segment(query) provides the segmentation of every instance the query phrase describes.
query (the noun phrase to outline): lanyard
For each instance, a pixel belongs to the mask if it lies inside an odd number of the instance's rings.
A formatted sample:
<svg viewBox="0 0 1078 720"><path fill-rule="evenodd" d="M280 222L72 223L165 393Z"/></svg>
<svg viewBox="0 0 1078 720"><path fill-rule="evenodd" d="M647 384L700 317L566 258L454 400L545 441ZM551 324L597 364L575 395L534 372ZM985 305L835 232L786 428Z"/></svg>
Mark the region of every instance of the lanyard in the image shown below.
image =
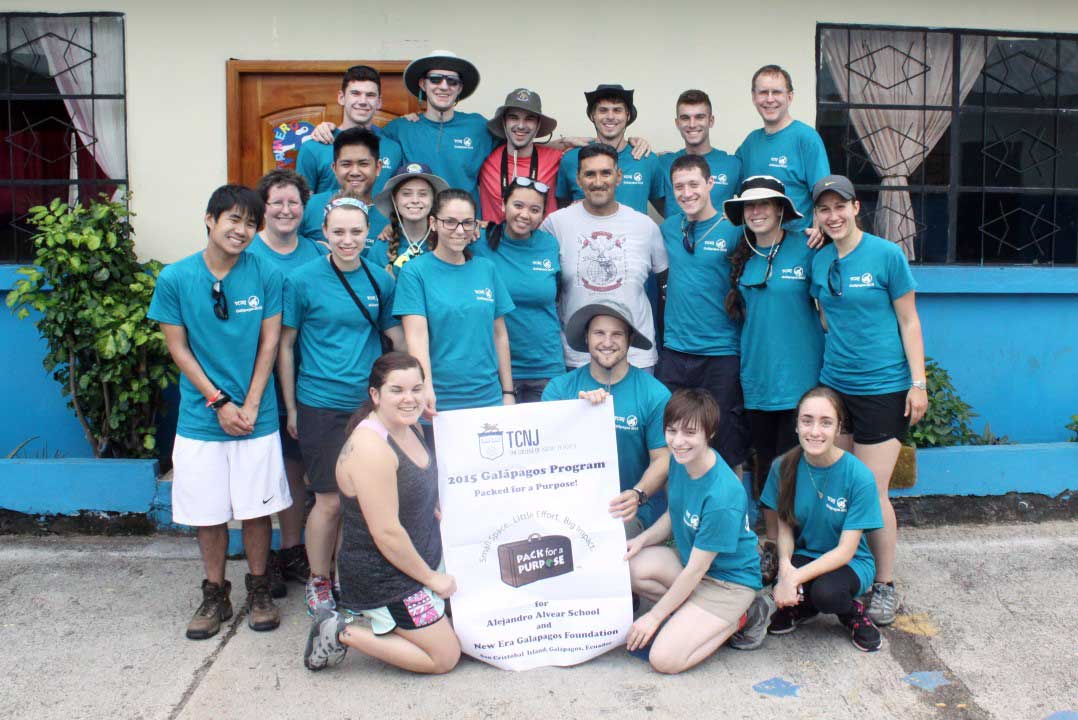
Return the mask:
<svg viewBox="0 0 1078 720"><path fill-rule="evenodd" d="M504 191L510 184L512 180L508 175L508 162L509 152L508 145L503 147L503 154L501 160L501 189ZM530 158L530 164L528 176L531 180L536 180L539 168L538 155L538 148L533 146L532 154Z"/></svg>

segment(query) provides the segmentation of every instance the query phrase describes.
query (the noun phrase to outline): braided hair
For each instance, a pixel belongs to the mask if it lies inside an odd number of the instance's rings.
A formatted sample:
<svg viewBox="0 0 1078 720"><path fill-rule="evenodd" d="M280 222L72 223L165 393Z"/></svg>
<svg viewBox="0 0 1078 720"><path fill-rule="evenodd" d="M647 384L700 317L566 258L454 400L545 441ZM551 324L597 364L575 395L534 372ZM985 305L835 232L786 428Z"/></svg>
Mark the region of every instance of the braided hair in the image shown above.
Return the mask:
<svg viewBox="0 0 1078 720"><path fill-rule="evenodd" d="M739 323L745 321L746 309L744 298L739 289L739 281L744 271L744 267L753 253L750 241L751 232L746 229L743 240L728 257L731 268L730 277L731 286L724 300L725 311L730 318Z"/></svg>

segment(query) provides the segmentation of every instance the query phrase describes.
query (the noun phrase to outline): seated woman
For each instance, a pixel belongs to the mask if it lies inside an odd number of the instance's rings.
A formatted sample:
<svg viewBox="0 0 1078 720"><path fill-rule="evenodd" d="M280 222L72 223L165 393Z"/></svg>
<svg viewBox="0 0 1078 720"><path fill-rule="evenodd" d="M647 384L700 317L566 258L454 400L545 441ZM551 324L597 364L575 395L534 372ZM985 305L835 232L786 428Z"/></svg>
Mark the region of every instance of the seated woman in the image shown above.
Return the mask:
<svg viewBox="0 0 1078 720"><path fill-rule="evenodd" d="M460 644L445 614L445 600L457 590L454 577L441 572L442 548L437 514L437 467L416 424L424 408L426 394L422 368L414 356L392 351L380 357L371 368L367 403L351 418L350 433L336 466L343 518L342 544L337 558L343 614L331 609L319 609L310 630L303 658L306 667L314 672L341 661L350 647L395 666L418 673L441 674L454 668L460 657Z"/></svg>
<svg viewBox="0 0 1078 720"><path fill-rule="evenodd" d="M655 637L648 660L657 672L678 673L691 668L713 654L728 638L735 649L754 650L762 644L773 605L766 594L757 594L762 587L756 537L749 527L747 513L748 497L740 480L708 444L719 425L719 408L707 390L695 388L675 391L664 412L665 437L671 453L668 487L669 509L655 524L627 543L632 590L656 603L630 627L627 645L630 652L644 647ZM663 544L673 533L675 548Z"/></svg>
<svg viewBox="0 0 1078 720"><path fill-rule="evenodd" d="M799 444L772 465L760 502L778 513L778 577L773 596L778 607L768 632L778 635L792 632L799 625L815 619L820 612L835 614L850 632L853 646L870 653L882 647L880 633L857 598L871 587L876 565L863 533L884 527L873 472L853 455L836 446L835 441L847 418L840 398L834 390L820 386L806 392L797 405L797 429Z"/></svg>

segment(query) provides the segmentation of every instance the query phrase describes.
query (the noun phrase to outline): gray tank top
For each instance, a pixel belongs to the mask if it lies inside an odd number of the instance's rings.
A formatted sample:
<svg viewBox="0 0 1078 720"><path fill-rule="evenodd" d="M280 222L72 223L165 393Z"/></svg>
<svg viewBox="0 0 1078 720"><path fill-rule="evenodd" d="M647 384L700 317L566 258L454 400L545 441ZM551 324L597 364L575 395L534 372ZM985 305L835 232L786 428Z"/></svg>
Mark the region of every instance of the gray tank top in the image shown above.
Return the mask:
<svg viewBox="0 0 1078 720"><path fill-rule="evenodd" d="M343 530L342 546L338 556L338 572L341 588L341 606L356 611L376 608L401 600L419 590L421 584L392 565L380 552L372 537L356 497L341 492ZM434 458L426 446L420 433L416 433L430 460L427 468L419 468L401 449L373 417L360 424L382 434L398 458L397 485L400 522L421 557L432 568L438 568L443 557L439 525L434 515L438 499L437 470Z"/></svg>

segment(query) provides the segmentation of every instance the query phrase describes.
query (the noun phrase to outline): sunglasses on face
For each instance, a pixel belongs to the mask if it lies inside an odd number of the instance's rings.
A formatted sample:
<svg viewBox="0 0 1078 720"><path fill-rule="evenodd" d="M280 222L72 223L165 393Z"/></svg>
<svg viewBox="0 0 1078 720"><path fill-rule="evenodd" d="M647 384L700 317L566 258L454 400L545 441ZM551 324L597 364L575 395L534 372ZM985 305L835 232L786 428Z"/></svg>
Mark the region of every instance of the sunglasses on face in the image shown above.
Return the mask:
<svg viewBox="0 0 1078 720"><path fill-rule="evenodd" d="M227 320L229 316L228 309L228 302L223 290L223 286L221 281L216 281L212 286L211 294L214 304L213 310L216 317L221 320Z"/></svg>
<svg viewBox="0 0 1078 720"><path fill-rule="evenodd" d="M442 74L433 73L427 75L426 80L432 85L437 86L445 82L449 88L456 88L462 86L462 81L459 77Z"/></svg>

